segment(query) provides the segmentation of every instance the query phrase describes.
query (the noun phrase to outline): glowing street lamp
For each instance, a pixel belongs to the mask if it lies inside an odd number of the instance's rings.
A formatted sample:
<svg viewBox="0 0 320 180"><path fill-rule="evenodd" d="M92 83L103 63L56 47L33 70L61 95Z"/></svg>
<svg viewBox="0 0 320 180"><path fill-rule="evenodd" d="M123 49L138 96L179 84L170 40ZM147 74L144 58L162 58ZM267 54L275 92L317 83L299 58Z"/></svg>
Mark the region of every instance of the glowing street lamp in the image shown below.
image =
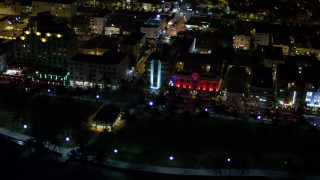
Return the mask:
<svg viewBox="0 0 320 180"><path fill-rule="evenodd" d="M154 104L151 100L149 103L150 106L153 106Z"/></svg>
<svg viewBox="0 0 320 180"><path fill-rule="evenodd" d="M172 161L174 160L174 157L173 156L169 156L169 160Z"/></svg>
<svg viewBox="0 0 320 180"><path fill-rule="evenodd" d="M64 139L68 142L71 140L69 139L71 138L67 137Z"/></svg>
<svg viewBox="0 0 320 180"><path fill-rule="evenodd" d="M231 162L231 158L227 158L227 162L230 163Z"/></svg>
<svg viewBox="0 0 320 180"><path fill-rule="evenodd" d="M48 89L47 92L50 93L51 91L51 89Z"/></svg>
<svg viewBox="0 0 320 180"><path fill-rule="evenodd" d="M25 129L27 129L28 128L27 124L24 124L23 127Z"/></svg>
<svg viewBox="0 0 320 180"><path fill-rule="evenodd" d="M116 149L115 148L113 152L116 154L118 153L118 150Z"/></svg>
<svg viewBox="0 0 320 180"><path fill-rule="evenodd" d="M97 99L101 98L100 97L97 93L96 98Z"/></svg>

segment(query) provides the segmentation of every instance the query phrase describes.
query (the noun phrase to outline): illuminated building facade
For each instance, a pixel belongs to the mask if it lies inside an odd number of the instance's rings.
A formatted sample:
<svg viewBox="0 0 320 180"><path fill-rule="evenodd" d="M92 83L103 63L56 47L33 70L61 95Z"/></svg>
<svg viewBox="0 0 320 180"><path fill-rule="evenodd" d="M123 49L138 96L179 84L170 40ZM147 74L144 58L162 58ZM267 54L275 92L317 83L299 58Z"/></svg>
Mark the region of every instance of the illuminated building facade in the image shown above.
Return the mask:
<svg viewBox="0 0 320 180"><path fill-rule="evenodd" d="M154 89L155 90L159 89L165 85L169 82L169 65L168 61L158 56L156 55L158 54L152 54L146 62L145 69L146 67L147 76L149 81L150 87L150 89Z"/></svg>
<svg viewBox="0 0 320 180"><path fill-rule="evenodd" d="M100 88L109 87L114 90L119 88L122 80L126 79L129 73L129 59L127 54L120 53L116 52L107 52L101 55L81 54L77 54L70 63L70 85L76 87L82 87L86 88L90 87L99 86Z"/></svg>
<svg viewBox="0 0 320 180"><path fill-rule="evenodd" d="M106 26L106 22L108 19L108 14L106 13L99 13L101 14L97 14L90 17L90 28L92 33L99 34L104 34L105 26Z"/></svg>
<svg viewBox="0 0 320 180"><path fill-rule="evenodd" d="M18 37L14 43L14 63L23 66L32 67L39 72L39 76L37 75L34 77L44 78L50 80L58 80L62 78L65 84L68 78L66 76L69 70L69 63L70 59L74 56L77 50L77 39L75 33L72 28L71 28L64 23L59 23L55 22L50 14L46 12L47 13L41 13L36 17L31 19L28 25L28 27L24 30L22 35ZM53 76L54 74L55 78L48 78Z"/></svg>
<svg viewBox="0 0 320 180"><path fill-rule="evenodd" d="M166 25L166 19L161 17L160 15L155 16L157 17L152 17L146 21L142 27L141 26L141 30L140 28L141 33L146 33L146 37L152 39L156 39L162 34L164 29Z"/></svg>
<svg viewBox="0 0 320 180"><path fill-rule="evenodd" d="M172 76L171 77L170 85L179 88L194 90L199 91L218 91L219 89L219 79L206 77L200 77L198 73L195 72L190 75L175 74Z"/></svg>

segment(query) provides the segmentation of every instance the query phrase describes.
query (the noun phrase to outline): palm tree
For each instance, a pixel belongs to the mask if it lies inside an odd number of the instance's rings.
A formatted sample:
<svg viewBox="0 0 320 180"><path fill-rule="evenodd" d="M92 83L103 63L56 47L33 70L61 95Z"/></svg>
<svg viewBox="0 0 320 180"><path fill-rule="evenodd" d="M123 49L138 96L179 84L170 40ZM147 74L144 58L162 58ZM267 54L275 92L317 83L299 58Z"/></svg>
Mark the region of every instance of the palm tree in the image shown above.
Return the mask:
<svg viewBox="0 0 320 180"><path fill-rule="evenodd" d="M225 170L224 170L226 167L226 165L223 159L224 158L218 157L217 157L213 159L213 168L216 172L217 175L218 173L220 177L224 172L225 175Z"/></svg>
<svg viewBox="0 0 320 180"><path fill-rule="evenodd" d="M61 151L62 147L62 139L57 137L53 137L49 142L49 149L54 151L57 150Z"/></svg>

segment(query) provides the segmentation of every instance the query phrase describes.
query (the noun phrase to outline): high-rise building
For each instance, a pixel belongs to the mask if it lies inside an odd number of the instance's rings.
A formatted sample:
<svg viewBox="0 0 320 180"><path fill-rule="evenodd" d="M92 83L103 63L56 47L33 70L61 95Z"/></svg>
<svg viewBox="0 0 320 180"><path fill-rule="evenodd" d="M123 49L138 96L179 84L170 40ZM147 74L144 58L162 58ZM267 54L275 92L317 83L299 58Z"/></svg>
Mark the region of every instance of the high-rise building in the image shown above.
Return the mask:
<svg viewBox="0 0 320 180"><path fill-rule="evenodd" d="M48 12L43 13L39 13L38 16L31 19L26 29L24 29L23 34L17 38L14 44L14 62L21 65L35 68L38 72L41 71L41 72L36 78L51 80L46 78L48 77L52 80L62 81L60 76L64 76L63 77L63 82L67 79L66 75L68 74L69 68L69 62L71 58L76 54L77 48L77 39L74 30L67 25L66 23L62 22L58 22L54 21L52 15ZM59 76L54 76L58 74Z"/></svg>

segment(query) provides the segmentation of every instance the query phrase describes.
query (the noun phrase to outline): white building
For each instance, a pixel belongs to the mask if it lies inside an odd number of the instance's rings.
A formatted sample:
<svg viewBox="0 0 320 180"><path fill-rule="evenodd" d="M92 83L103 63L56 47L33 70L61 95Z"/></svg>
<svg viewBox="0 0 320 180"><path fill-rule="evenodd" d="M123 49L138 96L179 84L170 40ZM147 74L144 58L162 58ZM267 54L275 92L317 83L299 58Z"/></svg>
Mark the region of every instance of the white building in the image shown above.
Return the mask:
<svg viewBox="0 0 320 180"><path fill-rule="evenodd" d="M116 89L119 87L122 80L127 78L129 71L128 72L129 64L129 59L127 54L112 52L107 52L102 55L77 54L70 63L70 85L76 87L76 86L83 87L92 87L96 85L102 88L106 86L110 87L112 89Z"/></svg>
<svg viewBox="0 0 320 180"><path fill-rule="evenodd" d="M99 34L104 34L106 23L106 22L108 19L108 15L105 13L101 14L99 14L91 16L90 19L90 28L92 33Z"/></svg>
<svg viewBox="0 0 320 180"><path fill-rule="evenodd" d="M154 39L158 38L163 32L166 25L166 21L165 18L161 18L160 15L155 16L157 17L152 17L144 23L144 25L140 28L141 33L145 33L147 38Z"/></svg>
<svg viewBox="0 0 320 180"><path fill-rule="evenodd" d="M109 25L108 24L105 28L105 35L110 35L115 34L119 35L121 31L121 28L117 26L116 26L113 24Z"/></svg>
<svg viewBox="0 0 320 180"><path fill-rule="evenodd" d="M235 35L233 38L233 47L234 49L238 49L249 50L250 48L250 46L251 36L245 35Z"/></svg>
<svg viewBox="0 0 320 180"><path fill-rule="evenodd" d="M32 16L35 16L40 12L50 11L52 15L57 16L55 17L65 18L70 20L72 17L77 15L77 5L76 0L32 0Z"/></svg>

